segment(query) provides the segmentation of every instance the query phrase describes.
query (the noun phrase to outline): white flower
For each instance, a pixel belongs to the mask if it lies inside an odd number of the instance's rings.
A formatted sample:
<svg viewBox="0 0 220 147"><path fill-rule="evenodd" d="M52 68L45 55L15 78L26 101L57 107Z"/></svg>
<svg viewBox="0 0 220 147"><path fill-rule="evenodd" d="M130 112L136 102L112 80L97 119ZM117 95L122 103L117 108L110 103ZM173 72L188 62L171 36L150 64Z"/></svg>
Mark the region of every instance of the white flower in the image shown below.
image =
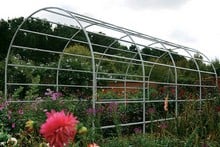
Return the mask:
<svg viewBox="0 0 220 147"><path fill-rule="evenodd" d="M7 142L0 142L0 145L4 146L6 143Z"/></svg>
<svg viewBox="0 0 220 147"><path fill-rule="evenodd" d="M17 145L17 139L13 137L12 137L8 139L7 144L12 144L13 146Z"/></svg>

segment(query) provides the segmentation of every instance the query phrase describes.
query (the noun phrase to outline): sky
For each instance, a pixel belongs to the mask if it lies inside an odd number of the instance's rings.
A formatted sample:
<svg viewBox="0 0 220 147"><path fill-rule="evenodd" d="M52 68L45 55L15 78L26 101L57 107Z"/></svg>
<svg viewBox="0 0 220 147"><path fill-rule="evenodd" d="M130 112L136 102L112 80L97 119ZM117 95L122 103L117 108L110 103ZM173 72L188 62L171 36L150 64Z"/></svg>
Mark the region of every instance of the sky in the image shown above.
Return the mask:
<svg viewBox="0 0 220 147"><path fill-rule="evenodd" d="M5 0L0 6L0 19L10 19L22 16L26 17L38 9L46 7L58 7L101 20L119 26L133 30L165 40L196 49L203 53L211 60L220 59L220 51L219 47L220 39L220 21L219 17L220 11L220 0Z"/></svg>

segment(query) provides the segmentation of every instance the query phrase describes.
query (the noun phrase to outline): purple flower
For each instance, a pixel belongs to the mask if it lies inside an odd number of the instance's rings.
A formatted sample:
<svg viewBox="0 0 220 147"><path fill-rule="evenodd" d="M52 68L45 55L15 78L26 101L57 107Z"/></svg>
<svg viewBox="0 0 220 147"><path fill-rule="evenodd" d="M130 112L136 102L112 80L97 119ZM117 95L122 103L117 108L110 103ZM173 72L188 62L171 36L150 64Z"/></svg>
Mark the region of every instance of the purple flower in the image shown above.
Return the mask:
<svg viewBox="0 0 220 147"><path fill-rule="evenodd" d="M19 109L18 112L21 116L22 115L24 114L23 109Z"/></svg>
<svg viewBox="0 0 220 147"><path fill-rule="evenodd" d="M88 115L92 115L96 113L96 110L92 108L88 108L86 111L86 112Z"/></svg>
<svg viewBox="0 0 220 147"><path fill-rule="evenodd" d="M12 126L10 127L15 128L15 123L12 123Z"/></svg>
<svg viewBox="0 0 220 147"><path fill-rule="evenodd" d="M54 100L55 100L62 96L62 93L58 92L54 92L53 94L52 92L51 99Z"/></svg>
<svg viewBox="0 0 220 147"><path fill-rule="evenodd" d="M50 96L54 93L53 92L51 89L47 88L46 91L48 92L45 92L45 96Z"/></svg>
<svg viewBox="0 0 220 147"><path fill-rule="evenodd" d="M156 112L155 108L152 107L148 109L147 111L148 115L149 113L150 115L155 113Z"/></svg>
<svg viewBox="0 0 220 147"><path fill-rule="evenodd" d="M7 101L6 101L0 104L0 111L4 109L5 107L9 105Z"/></svg>
<svg viewBox="0 0 220 147"><path fill-rule="evenodd" d="M86 111L87 115L100 114L104 112L105 108L102 106L94 108L88 108Z"/></svg>
<svg viewBox="0 0 220 147"><path fill-rule="evenodd" d="M142 131L140 128L134 128L134 130L135 134L139 134L143 132Z"/></svg>
<svg viewBox="0 0 220 147"><path fill-rule="evenodd" d="M55 92L48 88L48 89L45 90L48 92L45 92L45 96L47 96L51 97L52 100L55 100L62 96L62 93L58 92Z"/></svg>
<svg viewBox="0 0 220 147"><path fill-rule="evenodd" d="M118 104L114 102L112 103L110 103L107 109L109 112L117 112L118 106Z"/></svg>

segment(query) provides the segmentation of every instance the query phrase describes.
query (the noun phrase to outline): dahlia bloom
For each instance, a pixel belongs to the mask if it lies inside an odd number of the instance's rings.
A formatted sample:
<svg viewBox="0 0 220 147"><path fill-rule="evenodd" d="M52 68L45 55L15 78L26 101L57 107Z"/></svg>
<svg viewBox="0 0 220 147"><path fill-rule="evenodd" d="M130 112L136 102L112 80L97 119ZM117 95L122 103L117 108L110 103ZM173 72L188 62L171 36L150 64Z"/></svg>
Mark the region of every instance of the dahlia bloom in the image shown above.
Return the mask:
<svg viewBox="0 0 220 147"><path fill-rule="evenodd" d="M66 113L62 110L61 112L57 112L54 110L50 111L52 112L47 112L46 115L47 115L47 119L45 123L41 125L40 132L50 145L52 147L63 147L64 145L69 143L69 142L74 140L75 136L77 131L76 126L78 123L77 117L73 116L74 115L70 113Z"/></svg>

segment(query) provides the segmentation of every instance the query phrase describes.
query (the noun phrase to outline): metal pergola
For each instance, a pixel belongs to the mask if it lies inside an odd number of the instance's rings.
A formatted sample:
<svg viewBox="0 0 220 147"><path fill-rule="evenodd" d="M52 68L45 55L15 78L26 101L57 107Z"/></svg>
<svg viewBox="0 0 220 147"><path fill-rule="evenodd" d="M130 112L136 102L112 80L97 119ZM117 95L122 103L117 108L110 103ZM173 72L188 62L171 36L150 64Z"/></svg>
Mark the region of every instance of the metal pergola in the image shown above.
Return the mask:
<svg viewBox="0 0 220 147"><path fill-rule="evenodd" d="M92 99L92 107L95 109L98 105L111 103L126 104L141 104L142 110L142 121L129 122L120 124L122 126L142 125L145 133L146 124L153 120L146 120L146 115L148 107L147 104L163 104L164 100L164 95L167 95L167 90L172 90L172 97L169 97L169 103L174 103L174 117L162 118L153 121L155 122L173 119L179 114L178 104L188 101L194 101L191 99L185 99L180 96L180 89L184 87L192 90L195 94L196 101L200 103L208 98L203 91L205 89L215 89L217 86L217 75L214 67L208 58L202 53L197 50L160 39L141 33L121 27L89 17L56 7L48 7L36 11L26 18L16 31L11 41L6 59L5 70L5 97L8 101L15 102L19 101L7 98L14 86L25 86L54 87L58 91L67 88L80 90L84 88L91 92L90 96ZM10 75L9 70L15 70L19 69L30 70L43 70L52 75L53 80L36 83L31 81L27 82L16 81L15 75ZM55 57L53 66L50 64L38 65L29 63L28 56L24 57L26 62L15 62L11 58L13 57L19 60L18 53L23 52L29 52L29 56L34 52L39 52L46 55ZM38 36L42 38L40 41L49 39L54 40L54 46L60 41L63 45L58 51L48 47L40 48L32 44L22 43L18 44L16 40L21 38L22 35ZM29 28L27 24L31 20L36 20L50 24L51 28L66 28L72 31L65 35L53 33L46 30L42 31L33 28ZM118 98L104 99L106 98L99 98L98 92L108 91L117 92L121 94ZM164 88L165 86L166 90L163 94L162 98L158 98L152 97L152 88ZM86 75L84 81L79 83L70 80L72 77L77 75ZM80 52L74 52L66 51L73 46L78 46ZM193 77L193 81L188 82L184 80L183 74ZM74 61L78 64L80 64L81 68L67 66ZM132 91L140 92L140 97L132 98ZM62 74L67 74L69 77L65 83L61 77ZM100 126L104 129L115 127L114 123L106 126ZM204 65L210 65L211 69L208 71L201 66ZM211 77L214 82L203 82ZM86 48L89 53L82 53ZM192 66L184 64L190 62ZM31 103L31 100L26 101ZM25 100L19 102L26 102Z"/></svg>

